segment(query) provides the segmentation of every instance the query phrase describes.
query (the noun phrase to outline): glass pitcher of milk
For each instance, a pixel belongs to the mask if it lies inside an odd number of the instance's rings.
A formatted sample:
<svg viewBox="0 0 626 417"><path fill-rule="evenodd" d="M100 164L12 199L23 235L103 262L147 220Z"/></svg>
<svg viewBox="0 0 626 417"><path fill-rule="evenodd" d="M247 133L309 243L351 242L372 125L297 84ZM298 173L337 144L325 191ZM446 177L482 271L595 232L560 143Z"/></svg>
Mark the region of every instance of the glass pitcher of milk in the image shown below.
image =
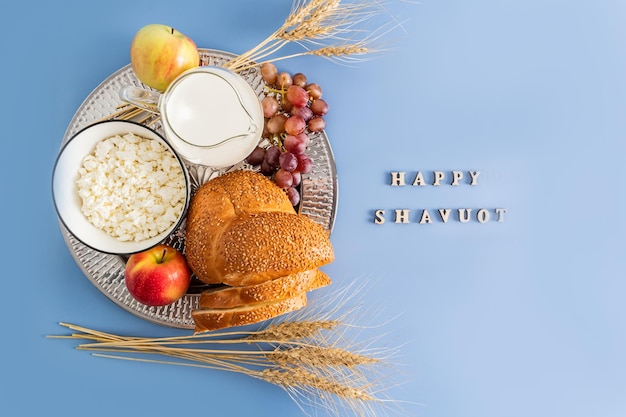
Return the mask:
<svg viewBox="0 0 626 417"><path fill-rule="evenodd" d="M180 156L192 163L215 168L221 168L234 165L245 159L259 143L263 129L264 119L260 100L252 88L244 78L224 68L211 66L202 66L188 70L175 79L163 93L125 85L120 92L121 99L142 109L160 114L164 132L167 139Z"/></svg>

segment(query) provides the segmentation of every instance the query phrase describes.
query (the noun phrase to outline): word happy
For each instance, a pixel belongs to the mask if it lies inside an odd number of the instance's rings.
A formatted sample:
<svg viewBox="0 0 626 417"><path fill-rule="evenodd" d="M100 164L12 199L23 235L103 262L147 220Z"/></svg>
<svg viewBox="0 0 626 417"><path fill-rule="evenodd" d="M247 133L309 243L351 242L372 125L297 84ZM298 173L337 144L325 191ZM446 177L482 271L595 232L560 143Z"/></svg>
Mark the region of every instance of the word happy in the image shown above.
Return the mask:
<svg viewBox="0 0 626 417"><path fill-rule="evenodd" d="M425 185L439 186L443 184L447 174L443 171L433 171L432 182L427 182L424 177L421 171L418 171L411 182L411 186L427 186ZM404 186L407 184L406 179L406 172L391 172L391 186ZM452 171L451 174L452 179L449 185L456 186L460 185L464 177L464 171ZM480 171L467 171L471 182L468 184L473 186L477 185L478 176L480 175Z"/></svg>
<svg viewBox="0 0 626 417"><path fill-rule="evenodd" d="M474 221L483 224L491 221L503 222L506 209L502 208L495 208L491 209L483 208L478 209L466 208L453 209L449 208L441 208L434 210L423 209L415 210L417 214L408 209L394 209L390 216L386 210L380 209L374 211L374 223L378 225L386 224L388 215L390 220L397 224L417 223L422 224L430 224L436 221L446 223L454 220L461 223L467 223ZM395 171L390 173L390 186L395 187L407 186L416 187L431 186L438 187L443 185L458 186L464 185L477 186L481 171L440 171L433 171L426 176L420 171L410 175L402 171Z"/></svg>

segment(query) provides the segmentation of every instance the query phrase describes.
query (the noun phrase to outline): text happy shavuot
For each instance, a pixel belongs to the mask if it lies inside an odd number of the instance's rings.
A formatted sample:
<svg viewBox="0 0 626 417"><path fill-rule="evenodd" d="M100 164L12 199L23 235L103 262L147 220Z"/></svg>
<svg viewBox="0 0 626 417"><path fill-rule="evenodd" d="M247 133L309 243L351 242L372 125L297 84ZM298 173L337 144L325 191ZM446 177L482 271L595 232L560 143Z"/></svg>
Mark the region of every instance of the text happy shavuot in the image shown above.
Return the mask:
<svg viewBox="0 0 626 417"><path fill-rule="evenodd" d="M492 221L503 222L506 209L502 208L482 208L478 209L468 208L451 209L447 208L440 208L435 210L423 209L414 210L406 209L395 209L389 216L386 210L380 208L374 212L374 224L383 225L388 219L398 224L414 223L425 224L430 224L436 221L446 223L451 220L455 220L461 223L466 223L473 221L483 224ZM464 185L477 186L480 171L455 171L448 172L451 179L446 180L448 174L444 171L432 171L431 177L428 182L421 170L412 176L403 171L396 171L390 172L390 186L395 187L402 187L406 186L417 187L432 186L437 187L447 184L455 187Z"/></svg>

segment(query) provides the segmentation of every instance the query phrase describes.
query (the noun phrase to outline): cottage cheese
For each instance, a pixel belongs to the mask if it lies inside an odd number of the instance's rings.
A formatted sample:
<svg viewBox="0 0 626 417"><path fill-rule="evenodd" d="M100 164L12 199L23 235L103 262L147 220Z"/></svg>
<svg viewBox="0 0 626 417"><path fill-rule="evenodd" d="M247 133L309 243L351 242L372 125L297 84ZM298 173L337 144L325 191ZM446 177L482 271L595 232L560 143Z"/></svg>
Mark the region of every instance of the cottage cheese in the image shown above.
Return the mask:
<svg viewBox="0 0 626 417"><path fill-rule="evenodd" d="M82 212L93 225L121 241L141 241L155 236L167 230L177 221L183 211L186 193L186 184L184 174L178 160L172 152L158 141L144 138L130 133L105 139L99 142L92 153L84 158L77 182L78 193L82 201Z"/></svg>

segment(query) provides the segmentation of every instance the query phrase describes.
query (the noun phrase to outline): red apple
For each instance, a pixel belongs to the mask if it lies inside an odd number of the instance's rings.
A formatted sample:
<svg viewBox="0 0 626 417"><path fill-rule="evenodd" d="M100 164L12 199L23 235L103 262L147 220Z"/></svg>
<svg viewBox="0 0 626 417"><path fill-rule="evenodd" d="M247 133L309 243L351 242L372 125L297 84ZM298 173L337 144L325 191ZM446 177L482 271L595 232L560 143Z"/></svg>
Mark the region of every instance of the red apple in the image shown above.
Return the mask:
<svg viewBox="0 0 626 417"><path fill-rule="evenodd" d="M184 255L174 248L161 244L150 249L130 256L125 266L125 281L127 289L136 300L144 304L152 306L162 306L175 302L186 294L191 281L191 272Z"/></svg>
<svg viewBox="0 0 626 417"><path fill-rule="evenodd" d="M134 73L141 82L159 91L164 91L171 82L184 71L199 66L200 60L199 53L195 43L188 37L171 27L161 24L150 24L139 29L132 41L130 51L131 63Z"/></svg>

